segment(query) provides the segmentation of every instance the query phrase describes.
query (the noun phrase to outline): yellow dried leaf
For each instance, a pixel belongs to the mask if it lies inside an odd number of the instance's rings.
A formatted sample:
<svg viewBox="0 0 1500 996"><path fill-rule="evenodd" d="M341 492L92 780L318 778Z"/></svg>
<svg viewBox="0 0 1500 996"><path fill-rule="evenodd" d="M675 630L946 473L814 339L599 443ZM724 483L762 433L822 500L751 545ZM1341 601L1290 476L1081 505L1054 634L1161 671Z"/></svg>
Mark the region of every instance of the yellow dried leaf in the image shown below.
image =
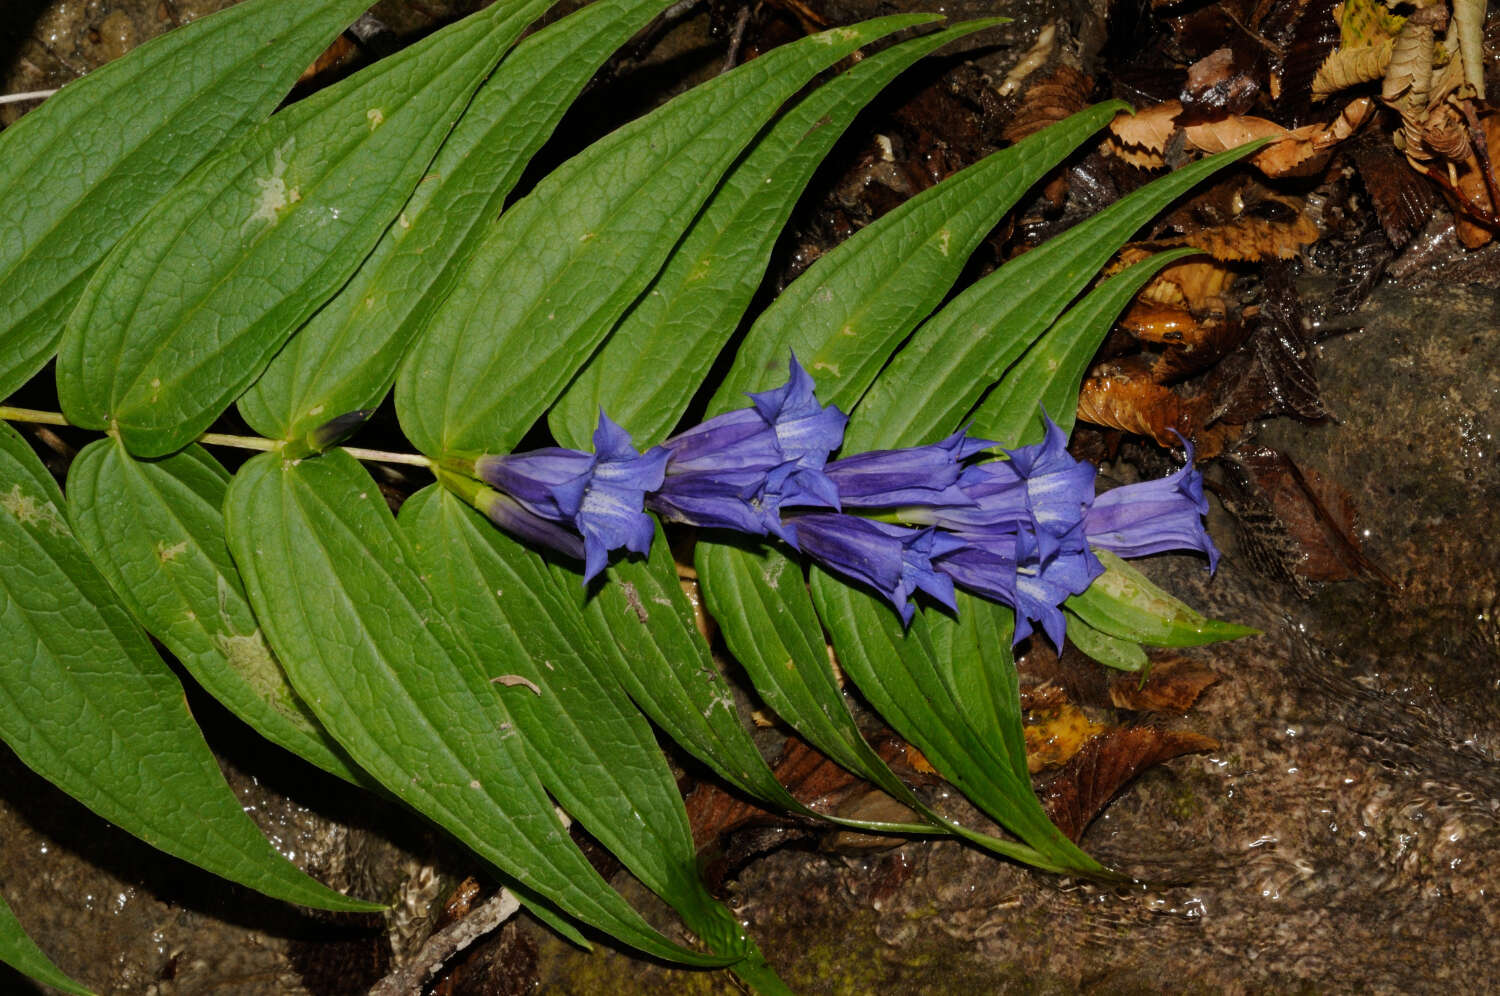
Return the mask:
<svg viewBox="0 0 1500 996"><path fill-rule="evenodd" d="M1315 74L1312 85L1313 99L1322 99L1341 90L1383 78L1387 66L1391 60L1394 47L1394 39L1388 39L1376 45L1342 48L1330 54Z"/></svg>
<svg viewBox="0 0 1500 996"><path fill-rule="evenodd" d="M1403 16L1394 14L1379 0L1346 0L1340 5L1339 18L1341 33L1341 47L1349 48L1377 44L1396 35L1406 20Z"/></svg>
<svg viewBox="0 0 1500 996"><path fill-rule="evenodd" d="M1028 714L1024 728L1028 767L1033 774L1046 768L1061 766L1078 753L1086 742L1104 731L1107 727L1090 721L1078 707L1065 701L1050 708Z"/></svg>

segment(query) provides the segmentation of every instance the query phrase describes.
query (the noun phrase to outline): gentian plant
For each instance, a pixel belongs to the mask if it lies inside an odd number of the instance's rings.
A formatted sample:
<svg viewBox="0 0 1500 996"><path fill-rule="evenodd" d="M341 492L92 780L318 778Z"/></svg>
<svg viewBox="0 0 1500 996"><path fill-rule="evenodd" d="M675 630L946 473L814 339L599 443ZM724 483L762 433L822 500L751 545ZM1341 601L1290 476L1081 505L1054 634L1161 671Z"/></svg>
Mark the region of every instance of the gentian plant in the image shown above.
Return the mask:
<svg viewBox="0 0 1500 996"><path fill-rule="evenodd" d="M583 927L685 967L727 967L763 993L786 989L735 917L707 893L658 729L727 783L768 805L807 813L766 767L685 601L663 528L698 527L693 556L706 601L756 694L808 743L911 807L912 823L842 822L864 830L950 836L1049 871L1108 874L1048 821L1025 776L1010 647L1035 627L1124 668L1141 666L1140 642L1183 645L1239 635L1150 587L1118 558L1186 548L1214 556L1196 471L1094 495L1094 471L1065 452L1080 373L1125 301L1178 252L1158 255L1090 288L1092 276L1153 214L1245 150L1185 166L945 301L975 247L1023 194L1122 109L1117 103L1089 108L954 175L871 224L814 264L735 339L780 229L820 160L873 95L919 58L994 21L932 29L937 16L901 15L834 29L767 52L607 135L516 196L522 172L600 64L668 5L664 0L597 0L517 42L548 0L503 0L311 96L276 110L299 73L365 5L365 0L251 0L156 40L65 88L0 136L0 396L55 390L61 412L3 407L4 418L99 430L58 484L20 433L0 427L0 733L22 762L117 826L218 875L293 903L339 910L380 909L311 880L261 837L221 775L158 648L255 731L334 777L382 788L465 844L544 921L577 940ZM895 777L860 735L830 668L825 631L849 681L998 826L994 834L956 823ZM668 940L604 881L565 832L558 806L675 909L701 944ZM0 958L54 986L84 992L41 953L0 903ZM437 480L392 513L361 460L426 467ZM393 392L405 450L335 446ZM263 449L231 474L203 444ZM258 436L214 432L231 405ZM694 396L710 397L701 423L681 424ZM522 437L547 432L555 445L513 453Z"/></svg>

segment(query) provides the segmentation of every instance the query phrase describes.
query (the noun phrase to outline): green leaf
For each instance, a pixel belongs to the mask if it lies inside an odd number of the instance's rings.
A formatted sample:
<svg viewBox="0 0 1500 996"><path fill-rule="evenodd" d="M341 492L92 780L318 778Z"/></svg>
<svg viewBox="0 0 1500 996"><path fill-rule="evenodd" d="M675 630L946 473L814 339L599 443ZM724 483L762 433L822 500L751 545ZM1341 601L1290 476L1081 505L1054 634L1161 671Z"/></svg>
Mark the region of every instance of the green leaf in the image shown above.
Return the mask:
<svg viewBox="0 0 1500 996"><path fill-rule="evenodd" d="M58 394L72 422L92 429L115 425L130 451L150 457L177 450L195 438L254 380L288 336L348 279L398 213L471 96L526 24L547 7L548 0L500 2L278 113L184 181L124 238L96 272L69 320L59 355Z"/></svg>
<svg viewBox="0 0 1500 996"><path fill-rule="evenodd" d="M376 406L394 381L397 365L419 327L443 297L459 266L480 240L529 161L600 64L665 5L665 0L598 0L521 42L476 94L400 214L353 278L294 335L238 404L240 412L258 433L277 438L302 439L335 416Z"/></svg>
<svg viewBox="0 0 1500 996"><path fill-rule="evenodd" d="M1008 263L961 293L919 329L870 389L852 416L843 441L847 452L916 445L944 437L956 429L989 386L1043 333L1130 237L1160 211L1211 174L1245 155L1253 146L1209 157L1161 178L1115 202L1100 213ZM1048 407L1054 418L1063 413Z"/></svg>
<svg viewBox="0 0 1500 996"><path fill-rule="evenodd" d="M98 261L159 199L200 162L270 113L309 63L367 6L366 0L321 0L289 4L279 0L250 0L165 34L71 83L0 135L0 278L0 398L4 398L36 373L53 353L65 319Z"/></svg>
<svg viewBox="0 0 1500 996"><path fill-rule="evenodd" d="M1067 639L1080 651L1100 664L1131 673L1139 672L1149 667L1150 661L1142 647L1136 642L1116 637L1097 629L1080 619L1076 613L1065 609Z"/></svg>
<svg viewBox="0 0 1500 996"><path fill-rule="evenodd" d="M1023 731L1017 671L1013 654L1014 617L1010 608L960 590L956 592L957 616L929 608L922 615L936 653L932 660L954 703L980 739L1002 754L1018 780L1029 783L1030 777Z"/></svg>
<svg viewBox="0 0 1500 996"><path fill-rule="evenodd" d="M1109 278L1063 315L1016 363L975 412L970 430L975 436L995 440L1010 448L1041 442L1045 429L1041 414L1043 409L1068 436L1074 425L1082 377L1119 313L1151 278L1172 262L1199 252L1188 247L1158 253Z"/></svg>
<svg viewBox="0 0 1500 996"><path fill-rule="evenodd" d="M1096 630L1120 639L1156 646L1178 647L1201 645L1260 633L1253 628L1207 618L1155 585L1139 571L1114 554L1103 550L1094 550L1106 569L1082 595L1071 596L1063 605Z"/></svg>
<svg viewBox="0 0 1500 996"><path fill-rule="evenodd" d="M659 526L647 560L623 560L613 565L593 592L583 591L577 573L553 567L554 580L560 590L581 602L595 642L595 660L610 671L644 713L682 747L739 790L778 807L860 829L894 832L931 832L923 824L899 824L839 819L813 812L790 795L767 766L741 720L732 689L723 678L693 620L692 611L680 586L668 544Z"/></svg>
<svg viewBox="0 0 1500 996"><path fill-rule="evenodd" d="M454 633L417 572L415 557L373 481L349 454L336 449L321 457L292 462L268 453L249 461L232 480L225 503L230 548L243 575L249 598L292 682L326 729L367 773L535 895L642 951L685 964L718 965L723 959L688 951L660 936L602 879L568 837L531 763L529 750L478 660Z"/></svg>
<svg viewBox="0 0 1500 996"><path fill-rule="evenodd" d="M500 217L404 361L397 383L397 408L404 430L419 450L433 456L509 451L540 414L544 412L658 270L726 169L778 108L817 72L865 43L902 28L932 20L927 14L884 18L819 34L777 49L692 90L609 135L559 167Z"/></svg>
<svg viewBox="0 0 1500 996"><path fill-rule="evenodd" d="M678 910L685 922L717 952L756 960L764 973L768 967L731 912L712 898L698 875L695 849L681 796L650 725L615 681L595 675L591 642L576 602L560 596L542 560L505 536L448 492L434 486L406 501L398 522L413 547L423 579L454 625L484 659L511 673L495 684L548 791L647 886Z"/></svg>
<svg viewBox="0 0 1500 996"><path fill-rule="evenodd" d="M221 508L230 475L197 445L160 461L142 462L130 457L118 440L100 439L83 450L70 467L68 482L69 513L82 543L121 600L150 633L159 639L211 695L268 739L334 775L363 786L367 781L323 730L290 685L264 639L227 548Z"/></svg>
<svg viewBox="0 0 1500 996"><path fill-rule="evenodd" d="M1125 105L1113 101L1085 110L975 164L914 197L827 253L787 288L757 320L741 343L732 368L707 407L710 415L744 406L743 394L780 381L791 349L817 382L819 401L851 410L904 338L944 298L979 242L1025 192Z"/></svg>
<svg viewBox="0 0 1500 996"><path fill-rule="evenodd" d="M696 546L696 563L706 608L718 624L728 649L745 668L762 699L803 738L840 765L915 810L924 811L926 806L891 770L861 735L833 675L820 625L799 564L767 544L710 543L700 540Z"/></svg>
<svg viewBox="0 0 1500 996"><path fill-rule="evenodd" d="M1060 833L1046 816L1032 790L1028 777L1021 777L1003 744L986 743L974 730L940 672L925 613L919 613L909 630L903 632L899 617L873 596L814 568L811 590L820 616L831 637L845 672L892 727L925 754L935 767L981 809L1024 842L998 851L1025 863L1052 870L1103 874L1104 870Z"/></svg>
<svg viewBox="0 0 1500 996"><path fill-rule="evenodd" d="M327 909L376 910L382 907L345 897L307 877L274 849L245 814L188 711L181 685L117 601L64 520L62 493L23 439L7 425L0 429L0 633L0 735L25 765L106 819L157 848L276 898Z"/></svg>
<svg viewBox="0 0 1500 996"><path fill-rule="evenodd" d="M589 439L601 408L640 440L659 440L670 432L702 384L716 356L733 333L758 286L773 247L811 175L863 106L899 73L943 44L1005 20L975 21L898 45L866 59L816 90L778 118L728 174L649 289L638 300L552 410L548 422L561 445L578 446Z"/></svg>
<svg viewBox="0 0 1500 996"><path fill-rule="evenodd" d="M900 781L863 739L833 677L820 625L800 567L774 548L698 542L697 565L705 599L731 651L746 670L764 700L802 736L830 758L930 820L927 833L953 833L997 853L1036 862L1035 852L1017 851L1015 843L976 832L943 818ZM982 689L993 715L986 722L993 728L996 715L1015 716L1014 735L997 739L1018 762L1019 778L1029 779L1019 718L1019 697L1012 665L1009 674L1009 700L1004 693L1005 673L992 667L979 676L981 685L949 683L958 704L965 705L960 695ZM992 632L982 625L983 614L974 615L979 624L967 624L986 640L1003 638L1003 644L983 642L964 666L1009 662L1009 633ZM998 711L1003 701L1011 701L1008 713ZM986 685L995 683L1000 693L992 693ZM998 654L981 648L1004 647ZM1003 615L1003 607L989 606Z"/></svg>
<svg viewBox="0 0 1500 996"><path fill-rule="evenodd" d="M39 982L75 996L94 996L91 991L75 982L59 969L27 935L4 898L0 896L0 961Z"/></svg>

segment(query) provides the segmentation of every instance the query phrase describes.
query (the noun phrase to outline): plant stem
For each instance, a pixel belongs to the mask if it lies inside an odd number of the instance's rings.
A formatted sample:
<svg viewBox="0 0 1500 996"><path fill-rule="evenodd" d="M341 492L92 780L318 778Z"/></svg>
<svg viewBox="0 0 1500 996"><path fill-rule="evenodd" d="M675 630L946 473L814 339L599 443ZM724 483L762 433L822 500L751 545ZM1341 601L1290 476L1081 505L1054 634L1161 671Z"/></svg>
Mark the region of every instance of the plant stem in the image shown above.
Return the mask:
<svg viewBox="0 0 1500 996"><path fill-rule="evenodd" d="M33 101L41 101L56 93L57 89L44 90L0 95L0 105Z"/></svg>
<svg viewBox="0 0 1500 996"><path fill-rule="evenodd" d="M281 447L281 441L258 436L235 435L219 433L203 433L196 441L206 445L230 447L262 451L273 451ZM432 461L420 454L394 452L355 447L339 447L360 461L428 467L432 465ZM64 426L72 425L62 413L5 406L0 406L0 418L6 421Z"/></svg>

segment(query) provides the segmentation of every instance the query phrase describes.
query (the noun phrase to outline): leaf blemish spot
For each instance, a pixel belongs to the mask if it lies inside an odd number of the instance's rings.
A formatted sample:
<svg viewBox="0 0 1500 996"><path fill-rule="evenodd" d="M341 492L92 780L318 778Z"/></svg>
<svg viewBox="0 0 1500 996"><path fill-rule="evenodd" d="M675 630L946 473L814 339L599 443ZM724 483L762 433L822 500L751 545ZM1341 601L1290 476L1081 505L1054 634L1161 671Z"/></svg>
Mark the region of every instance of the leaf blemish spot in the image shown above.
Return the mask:
<svg viewBox="0 0 1500 996"><path fill-rule="evenodd" d="M366 113L366 117L369 122L370 128L372 132L380 126L385 121L383 111L379 108L369 108Z"/></svg>
<svg viewBox="0 0 1500 996"><path fill-rule="evenodd" d="M20 484L15 484L9 492L0 497L0 506L21 524L27 526L43 526L56 536L67 533L67 527L52 502L44 502L24 492Z"/></svg>
<svg viewBox="0 0 1500 996"><path fill-rule="evenodd" d="M259 191L254 210L247 220L247 224L256 220L265 220L274 224L279 218L280 212L301 199L300 193L296 187L289 187L284 179L287 166L282 154L282 149L274 150L271 176L267 178L254 178Z"/></svg>
<svg viewBox="0 0 1500 996"><path fill-rule="evenodd" d="M187 550L188 542L184 540L169 546L163 541L159 541L156 546L156 554L159 561L164 564L173 560Z"/></svg>
<svg viewBox="0 0 1500 996"><path fill-rule="evenodd" d="M469 782L469 788L478 790L482 788L481 782L476 779Z"/></svg>

